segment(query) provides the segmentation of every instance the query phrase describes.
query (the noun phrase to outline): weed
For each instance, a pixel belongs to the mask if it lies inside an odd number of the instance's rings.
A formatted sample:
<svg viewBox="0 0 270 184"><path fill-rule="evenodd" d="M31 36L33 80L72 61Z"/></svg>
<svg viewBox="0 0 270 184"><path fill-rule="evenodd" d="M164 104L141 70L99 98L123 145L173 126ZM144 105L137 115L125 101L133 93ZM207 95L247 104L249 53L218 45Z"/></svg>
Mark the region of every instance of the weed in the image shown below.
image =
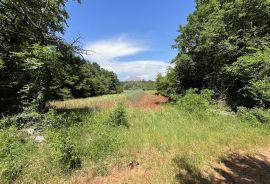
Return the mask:
<svg viewBox="0 0 270 184"><path fill-rule="evenodd" d="M110 117L109 123L114 126L122 126L129 127L128 121L126 115L126 111L125 106L123 102L120 102L117 107L112 113Z"/></svg>
<svg viewBox="0 0 270 184"><path fill-rule="evenodd" d="M41 121L43 116L36 112L22 112L22 113L12 116L8 116L1 119L0 124L0 129L4 129L9 128L9 127L14 125L15 126L18 128L23 128L23 127L32 125Z"/></svg>
<svg viewBox="0 0 270 184"><path fill-rule="evenodd" d="M78 116L74 113L73 112L69 113L63 112L64 113L59 113L55 110L50 110L46 115L44 121L43 121L46 128L51 130L63 128L67 128L74 125L78 125L81 121L80 117Z"/></svg>
<svg viewBox="0 0 270 184"><path fill-rule="evenodd" d="M92 160L96 162L99 162L116 152L119 148L119 142L117 138L109 131L111 130L104 131L103 129L103 132L97 133L90 144L89 151L89 155Z"/></svg>
<svg viewBox="0 0 270 184"><path fill-rule="evenodd" d="M237 115L243 119L250 122L257 123L257 122L266 124L270 123L270 110L266 110L258 108L248 109L244 107L239 107L237 110Z"/></svg>
<svg viewBox="0 0 270 184"><path fill-rule="evenodd" d="M52 158L57 165L61 168L62 171L67 172L80 168L82 163L81 160L79 153L66 131L60 131L58 132L50 132L48 137L50 142L51 154Z"/></svg>
<svg viewBox="0 0 270 184"><path fill-rule="evenodd" d="M25 167L26 163L26 158L27 148L25 140L21 137L19 135L17 132L16 128L13 126L6 130L0 130L0 180L4 183L10 183L17 179L20 175Z"/></svg>
<svg viewBox="0 0 270 184"><path fill-rule="evenodd" d="M191 107L199 109L189 111L185 108L168 103L161 108L153 110L146 108L123 108L107 109L89 112L74 109L76 104L80 110L83 104L90 108L94 105L110 101L116 104L126 98L127 93L120 96L113 95L90 99L74 101L63 101L65 105L72 105L66 110L53 110L45 117L48 128L44 130L46 141L38 144L38 150L27 155L28 161L24 160L24 151L19 148L11 151L17 153L12 163L22 165L22 169L14 179L17 183L61 183L65 180L70 181L74 175L65 175L81 167L88 172L103 176L109 174L110 168L126 165L129 160L138 160L143 167L138 167L138 172L147 168L147 178L136 175L127 175L133 183L171 183L175 182L175 175L180 176L176 178L180 182L187 181L201 183L209 179L203 174L204 169L221 157L232 151L249 151L265 145L269 139L269 127L262 124L258 126L250 126L245 119L237 117L233 113L229 116L221 113L207 113L217 108L217 104L213 107L210 103L210 95L193 92L190 98L195 97ZM128 119L129 129L119 123L123 118ZM176 157L177 174L171 160ZM23 142L14 141L17 146L22 145L26 148ZM197 103L197 98L205 100L203 104ZM16 136L21 131L15 130ZM110 119L117 120L109 123ZM227 111L221 107L221 111ZM25 169L25 163L29 163ZM0 142L2 146L2 136ZM1 168L3 163L1 158Z"/></svg>

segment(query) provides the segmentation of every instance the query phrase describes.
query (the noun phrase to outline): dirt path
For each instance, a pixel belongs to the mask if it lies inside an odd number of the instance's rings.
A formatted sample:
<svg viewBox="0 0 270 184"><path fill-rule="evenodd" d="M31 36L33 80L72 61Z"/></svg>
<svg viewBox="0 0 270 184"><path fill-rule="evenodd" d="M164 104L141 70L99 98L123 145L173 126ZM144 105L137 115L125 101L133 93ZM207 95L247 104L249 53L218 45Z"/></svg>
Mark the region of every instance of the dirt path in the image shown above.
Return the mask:
<svg viewBox="0 0 270 184"><path fill-rule="evenodd" d="M168 101L168 98L167 98L163 96L151 94L146 93L136 101L134 102L129 102L128 100L127 105L128 107L139 108L149 108L154 109L158 108L160 104L165 103Z"/></svg>
<svg viewBox="0 0 270 184"><path fill-rule="evenodd" d="M252 156L245 155L241 154L234 154L230 155L227 159L222 161L221 163L216 165L213 169L213 173L210 177L212 181L211 183L232 184L270 184L270 149L269 147L265 149L260 151L258 155Z"/></svg>
<svg viewBox="0 0 270 184"><path fill-rule="evenodd" d="M208 172L208 176L197 171L191 170L186 171L185 174L180 175L176 173L176 183L185 184L191 183L196 184L270 184L270 147L269 149L262 151L258 154L254 156L249 156L242 154L231 154L228 158L224 160L220 163L213 166ZM152 171L144 167L143 165L134 163L136 164L127 164L126 166L118 167L114 168L108 176L98 176L94 177L90 175L90 176L79 177L74 180L74 183L87 184L117 184L150 183L148 184L155 183L153 179L155 176Z"/></svg>

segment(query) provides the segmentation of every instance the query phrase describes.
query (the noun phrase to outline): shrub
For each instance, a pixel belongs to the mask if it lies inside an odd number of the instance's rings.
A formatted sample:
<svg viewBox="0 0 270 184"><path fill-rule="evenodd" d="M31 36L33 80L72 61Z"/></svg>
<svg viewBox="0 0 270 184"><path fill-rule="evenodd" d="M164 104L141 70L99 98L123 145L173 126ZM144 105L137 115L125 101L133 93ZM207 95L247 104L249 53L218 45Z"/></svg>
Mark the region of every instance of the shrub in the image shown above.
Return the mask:
<svg viewBox="0 0 270 184"><path fill-rule="evenodd" d="M27 149L24 139L22 139L17 133L17 129L13 126L6 130L0 130L0 180L4 183L12 183L21 173L26 164L26 157L25 157Z"/></svg>
<svg viewBox="0 0 270 184"><path fill-rule="evenodd" d="M76 114L72 112L73 113L62 112L64 113L59 113L55 110L49 110L49 111L46 115L44 121L45 126L49 129L54 130L52 129L57 129L71 127L69 126L75 125L81 122L81 119Z"/></svg>
<svg viewBox="0 0 270 184"><path fill-rule="evenodd" d="M244 107L238 107L237 111L237 115L242 118L248 121L256 123L256 122L265 123L263 124L270 123L270 110L266 110L258 108L248 109Z"/></svg>
<svg viewBox="0 0 270 184"><path fill-rule="evenodd" d="M65 131L60 131L56 133L54 132L50 132L48 138L50 146L50 150L52 158L54 162L62 171L67 172L80 168L82 163L81 160L79 153L75 146L68 135L66 134L69 134Z"/></svg>
<svg viewBox="0 0 270 184"><path fill-rule="evenodd" d="M177 104L179 108L185 110L189 112L197 112L204 111L208 110L210 103L212 97L214 93L212 90L203 90L199 92L199 90L197 89L189 89L184 96L178 99Z"/></svg>
<svg viewBox="0 0 270 184"><path fill-rule="evenodd" d="M32 125L36 123L41 121L42 117L43 116L36 112L22 112L22 113L12 116L5 117L1 120L0 124L0 128L3 129L9 128L9 127L13 125L17 127L18 128L22 128L26 126Z"/></svg>
<svg viewBox="0 0 270 184"><path fill-rule="evenodd" d="M173 94L177 93L178 92L173 85L175 81L174 78L175 73L173 68L171 67L169 67L168 71L167 69L167 74L166 76L162 76L162 75L160 72L157 76L156 83L156 87L157 93L164 96L169 97ZM180 86L182 85L178 85L176 86Z"/></svg>
<svg viewBox="0 0 270 184"><path fill-rule="evenodd" d="M225 68L225 76L227 77L227 81L229 89L229 95L234 97L234 102L237 97L236 105L241 105L247 107L252 107L259 106L265 108L270 108L270 47L265 49L257 52L253 54L241 57L237 61L231 65Z"/></svg>
<svg viewBox="0 0 270 184"><path fill-rule="evenodd" d="M109 123L114 126L122 126L129 127L128 121L127 120L125 106L123 102L122 102L120 103L119 103L117 107L112 113L110 117Z"/></svg>

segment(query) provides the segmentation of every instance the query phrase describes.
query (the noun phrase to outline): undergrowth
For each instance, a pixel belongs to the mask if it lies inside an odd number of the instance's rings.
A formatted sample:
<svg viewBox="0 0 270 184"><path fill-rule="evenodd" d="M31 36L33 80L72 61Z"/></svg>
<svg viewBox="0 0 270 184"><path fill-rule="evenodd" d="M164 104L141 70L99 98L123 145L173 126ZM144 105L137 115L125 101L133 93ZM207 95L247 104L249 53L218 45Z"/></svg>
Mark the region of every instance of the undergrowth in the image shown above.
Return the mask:
<svg viewBox="0 0 270 184"><path fill-rule="evenodd" d="M269 131L267 111L260 109L239 109L237 115L229 115L210 111L217 106L212 106L211 101L212 91L204 91L200 94L195 90L190 90L186 95L178 99L177 103L167 104L156 110L151 109L125 108L123 102L113 109L97 110L88 109L84 110L77 109L50 110L39 123L45 128L39 134L45 137L45 141L41 143L33 142L34 139L15 127L5 128L0 131L0 170L2 183L53 183L69 181L78 174L86 171L95 175L110 175L111 168L122 164L127 165L130 160L134 160L154 174L154 178L150 176L152 183L172 183L179 180L178 176L188 180L197 177L197 181L207 181L204 175L199 175L206 165L214 162L231 151L246 151L265 144L270 136ZM254 120L263 122L256 126L249 126ZM146 182L143 177L135 177L142 183ZM221 107L217 109L226 110Z"/></svg>

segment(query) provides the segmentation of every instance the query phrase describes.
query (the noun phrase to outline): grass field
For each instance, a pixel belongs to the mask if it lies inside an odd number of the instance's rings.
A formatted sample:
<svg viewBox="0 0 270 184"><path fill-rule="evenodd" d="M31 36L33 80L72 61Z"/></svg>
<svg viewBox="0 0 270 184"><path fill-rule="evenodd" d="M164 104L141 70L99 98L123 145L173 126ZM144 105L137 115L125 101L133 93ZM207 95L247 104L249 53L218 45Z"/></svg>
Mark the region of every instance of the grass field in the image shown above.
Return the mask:
<svg viewBox="0 0 270 184"><path fill-rule="evenodd" d="M164 102L164 98L155 96L152 91L145 93L141 92L128 92L124 94L99 97L86 99L72 100L61 102L54 102L50 104L59 110L70 113L81 119L80 123L71 126L65 127L65 136L70 137L71 142L75 145L82 160L82 167L71 174L66 174L62 172L50 161L51 155L49 147L50 143L49 134L45 133L46 141L35 146L28 154L28 166L24 169L23 173L16 181L20 183L65 183L179 183L205 183L210 182L210 172L216 164L225 159L232 153L256 154L263 146L267 144L270 137L269 127L262 125L253 126L249 123L242 120L232 113L220 113L222 108L218 106L211 106L212 110L202 113L190 113L184 110L180 110L176 105L167 103L154 108L150 105L143 108L143 104ZM129 127L112 127L107 123L114 106L120 101L125 101L128 106L126 110ZM143 98L149 100L138 106L134 105ZM58 129L51 132L51 134L57 133Z"/></svg>

